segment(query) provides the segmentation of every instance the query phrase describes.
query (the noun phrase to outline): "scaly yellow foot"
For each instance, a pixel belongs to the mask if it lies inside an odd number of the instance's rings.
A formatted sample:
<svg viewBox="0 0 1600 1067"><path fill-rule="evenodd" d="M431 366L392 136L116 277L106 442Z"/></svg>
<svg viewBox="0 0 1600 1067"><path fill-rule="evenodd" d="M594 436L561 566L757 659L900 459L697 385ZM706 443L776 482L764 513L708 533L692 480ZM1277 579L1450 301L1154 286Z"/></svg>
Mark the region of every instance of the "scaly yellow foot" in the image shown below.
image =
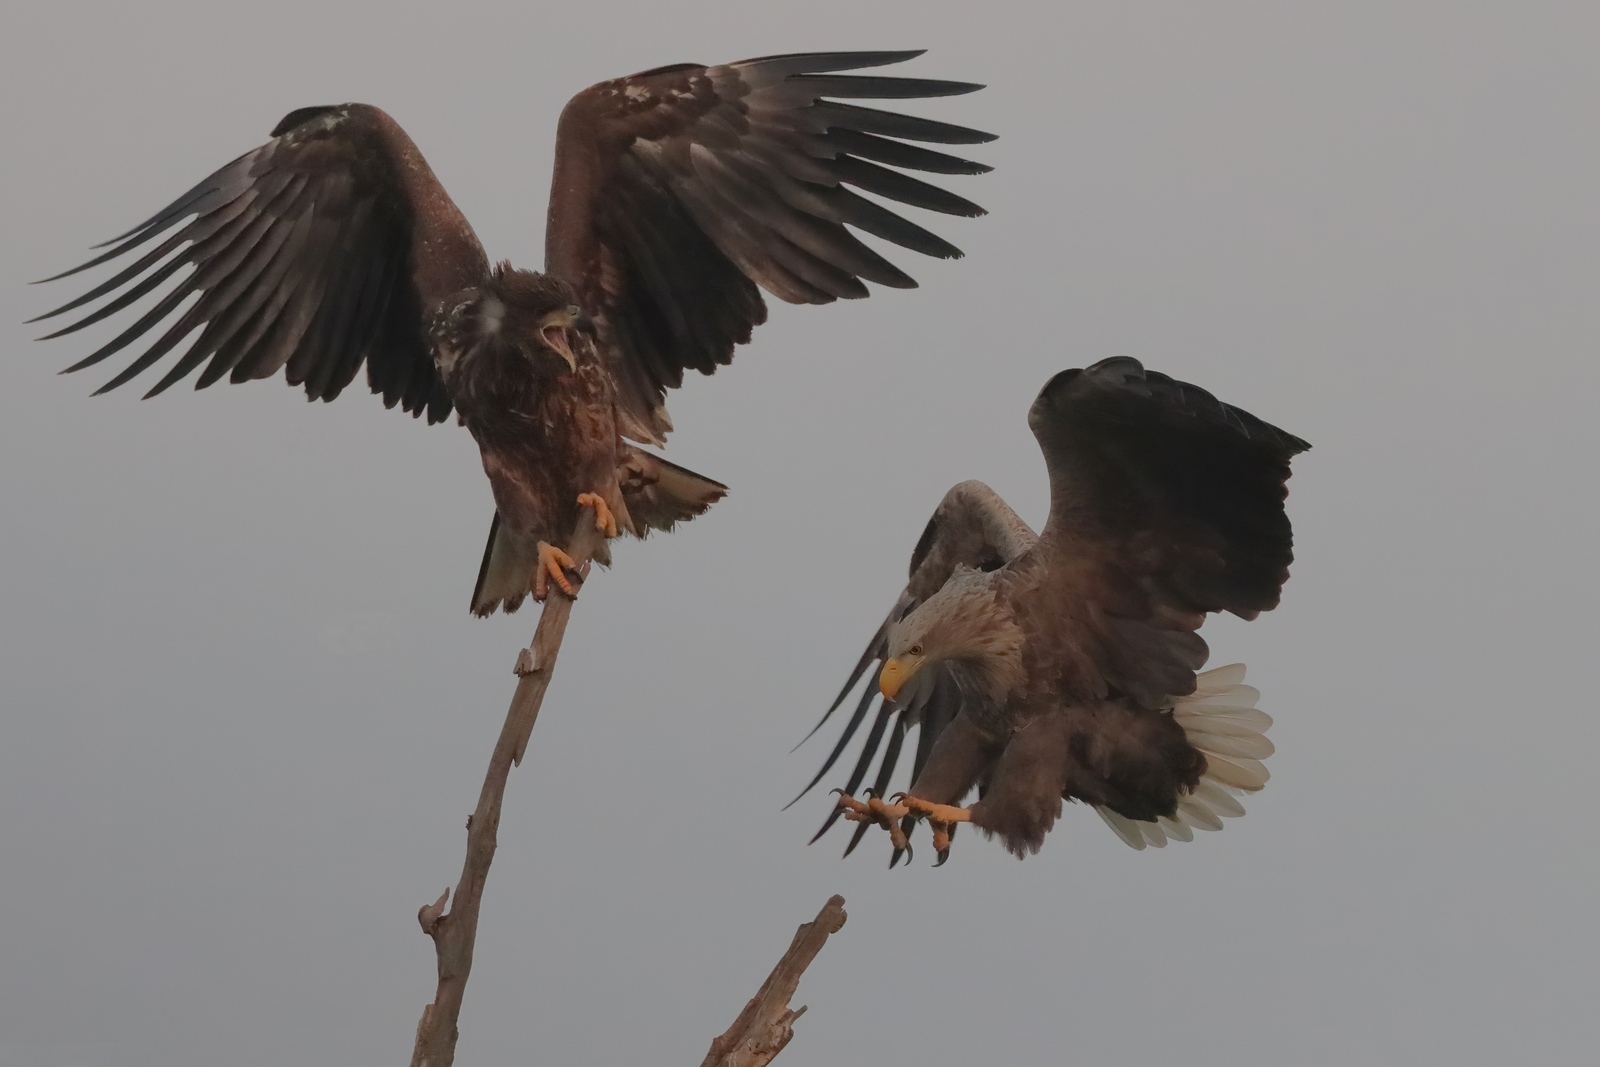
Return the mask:
<svg viewBox="0 0 1600 1067"><path fill-rule="evenodd" d="M577 562L561 549L541 540L537 545L538 561L535 569L533 595L536 601L544 601L548 595L549 583L552 578L567 597L576 598L575 588L564 573L568 569L577 570Z"/></svg>
<svg viewBox="0 0 1600 1067"><path fill-rule="evenodd" d="M909 844L905 835L898 822L909 813L909 809L902 805L888 803L876 795L869 795L865 803L841 792L838 798L838 805L847 821L876 823L886 829L889 833L893 847L897 850L905 850Z"/></svg>
<svg viewBox="0 0 1600 1067"><path fill-rule="evenodd" d="M597 529L609 539L618 537L619 533L618 527L613 514L605 500L598 494L585 492L577 496L577 502L580 507L593 507L595 514Z"/></svg>
<svg viewBox="0 0 1600 1067"><path fill-rule="evenodd" d="M933 841L938 857L935 866L943 865L948 856L954 824L971 821L971 809L930 802L906 793L898 793L892 799L899 802L899 806L914 816L927 818L933 833Z"/></svg>

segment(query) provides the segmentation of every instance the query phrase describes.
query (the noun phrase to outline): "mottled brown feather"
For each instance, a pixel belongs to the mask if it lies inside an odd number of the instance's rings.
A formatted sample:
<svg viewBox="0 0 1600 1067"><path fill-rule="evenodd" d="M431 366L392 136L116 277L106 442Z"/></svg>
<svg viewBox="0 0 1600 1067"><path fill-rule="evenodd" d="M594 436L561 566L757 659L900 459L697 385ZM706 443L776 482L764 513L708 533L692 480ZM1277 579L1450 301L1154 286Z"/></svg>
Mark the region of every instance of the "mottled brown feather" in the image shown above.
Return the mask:
<svg viewBox="0 0 1600 1067"><path fill-rule="evenodd" d="M619 417L628 436L658 444L672 427L663 400L689 368L708 374L732 360L733 352L767 316L760 288L790 303L823 303L868 295L863 280L904 288L916 283L850 233L851 225L926 254L953 258L960 250L889 211L846 190L852 184L906 204L954 214L981 214L981 209L960 197L867 160L940 173L981 173L985 166L872 135L962 143L992 139L977 131L825 101L824 97L883 96L910 98L971 91L976 85L915 79L834 76L827 72L897 63L918 52L777 55L717 66L679 64L597 84L572 98L560 117L546 237L546 270L572 284L599 327L603 350L619 383Z"/></svg>

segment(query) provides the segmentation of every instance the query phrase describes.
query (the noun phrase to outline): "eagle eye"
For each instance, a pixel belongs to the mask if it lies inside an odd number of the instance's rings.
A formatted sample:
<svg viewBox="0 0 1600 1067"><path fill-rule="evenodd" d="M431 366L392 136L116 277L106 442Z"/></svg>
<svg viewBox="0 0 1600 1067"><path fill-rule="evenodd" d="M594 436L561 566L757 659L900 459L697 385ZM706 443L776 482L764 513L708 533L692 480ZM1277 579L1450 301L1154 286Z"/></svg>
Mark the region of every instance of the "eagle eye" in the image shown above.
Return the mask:
<svg viewBox="0 0 1600 1067"><path fill-rule="evenodd" d="M908 654L914 656L923 656L923 647L919 644L915 644L908 650Z"/></svg>
<svg viewBox="0 0 1600 1067"><path fill-rule="evenodd" d="M568 305L566 311L568 315L575 319L581 316L581 308L577 305Z"/></svg>

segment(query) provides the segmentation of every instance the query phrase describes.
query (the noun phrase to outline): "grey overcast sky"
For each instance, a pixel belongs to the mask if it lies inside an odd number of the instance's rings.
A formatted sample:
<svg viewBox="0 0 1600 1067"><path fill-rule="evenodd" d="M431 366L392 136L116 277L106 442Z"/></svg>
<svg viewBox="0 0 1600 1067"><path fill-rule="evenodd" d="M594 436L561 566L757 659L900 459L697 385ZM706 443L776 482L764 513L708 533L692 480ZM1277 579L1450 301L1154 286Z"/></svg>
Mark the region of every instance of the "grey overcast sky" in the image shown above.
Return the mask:
<svg viewBox="0 0 1600 1067"><path fill-rule="evenodd" d="M742 1005L800 922L840 891L852 917L801 986L808 1013L782 1064L1593 1064L1600 981L1600 867L1595 836L1597 343L1600 338L1600 8L1592 3L716 3L211 3L7 5L0 21L4 204L0 219L0 856L0 1067L172 1067L402 1063L433 982L433 957L412 916L458 874L463 832L534 616L479 622L465 613L491 505L474 446L462 429L416 424L354 388L328 407L275 383L89 398L110 371L55 377L104 333L36 346L22 321L78 292L72 285L27 289L256 143L292 107L352 99L380 104L409 130L494 256L538 266L554 121L566 98L589 83L652 66L812 49L930 47L906 72L987 82L987 91L913 109L1002 134L976 152L996 173L946 182L992 209L985 220L933 220L969 256L948 265L896 254L923 288L820 309L780 307L733 366L674 395L671 457L733 485L728 501L673 536L624 546L582 597L528 762L513 776L463 1024L462 1063L694 1063ZM946 867L886 870L882 841L841 862L839 836L805 848L829 798L779 811L824 755L818 740L790 756L897 592L915 536L949 484L981 477L1037 523L1047 491L1023 413L1049 374L1119 353L1185 378L1314 442L1291 483L1298 558L1282 607L1255 623L1212 623L1213 664L1244 660L1276 720L1272 783L1226 831L1161 851L1131 852L1085 809L1071 808L1039 856L1020 863L968 833Z"/></svg>

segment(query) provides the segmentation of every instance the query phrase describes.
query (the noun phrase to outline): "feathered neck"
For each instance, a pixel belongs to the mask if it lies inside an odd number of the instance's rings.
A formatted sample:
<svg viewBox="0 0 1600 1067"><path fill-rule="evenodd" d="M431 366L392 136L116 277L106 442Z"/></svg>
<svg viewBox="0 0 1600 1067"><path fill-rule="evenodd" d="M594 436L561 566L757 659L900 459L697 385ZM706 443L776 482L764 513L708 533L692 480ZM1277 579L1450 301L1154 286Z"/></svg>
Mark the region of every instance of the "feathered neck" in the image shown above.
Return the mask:
<svg viewBox="0 0 1600 1067"><path fill-rule="evenodd" d="M951 665L963 687L978 690L974 694L998 703L1024 680L1022 665L1023 631L999 597L993 573L959 568L942 589L907 617L900 625L890 647L921 645L927 660L924 669L941 663Z"/></svg>

